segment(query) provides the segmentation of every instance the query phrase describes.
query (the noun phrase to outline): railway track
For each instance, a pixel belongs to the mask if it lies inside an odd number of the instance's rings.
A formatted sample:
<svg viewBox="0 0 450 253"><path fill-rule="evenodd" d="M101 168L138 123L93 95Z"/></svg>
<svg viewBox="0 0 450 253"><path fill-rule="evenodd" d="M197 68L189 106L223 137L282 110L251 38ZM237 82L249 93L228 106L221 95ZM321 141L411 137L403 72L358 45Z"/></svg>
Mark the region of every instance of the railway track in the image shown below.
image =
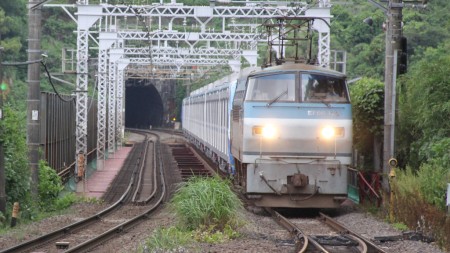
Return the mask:
<svg viewBox="0 0 450 253"><path fill-rule="evenodd" d="M117 190L107 196L111 200L117 199L111 206L92 216L56 230L34 239L0 251L0 253L19 252L85 252L98 246L123 232L132 228L141 222L148 219L157 208L162 204L163 200L166 196L166 187L163 168L162 168L159 139L157 135L153 134L153 138L147 137L143 143L136 144L130 156L130 160L123 170L124 172L122 177L119 175L113 184L118 186L113 188ZM124 182L128 178L128 183L123 191ZM122 189L123 193L118 199L117 197ZM130 177L123 176L128 173ZM134 158L137 163L133 163Z"/></svg>
<svg viewBox="0 0 450 253"><path fill-rule="evenodd" d="M335 253L361 252L362 253L387 253L366 238L347 228L342 224L320 212L320 218L316 219L317 223L315 226L326 226L330 231L325 235L308 234L301 227L272 209L268 208L266 209L277 222L294 236L296 244L296 252L303 252L308 253L312 252ZM192 176L210 176L218 172L213 169L214 165L195 149L186 144L172 144L169 145L183 180L187 180ZM249 200L242 196L240 197L246 202Z"/></svg>
<svg viewBox="0 0 450 253"><path fill-rule="evenodd" d="M266 211L270 213L275 221L287 230L294 238L297 250L296 252L303 253L315 252L328 253L341 253L350 252L373 253L387 253L385 251L363 236L351 230L332 218L320 212L320 217L316 220L320 223L313 226L327 226L333 231L323 235L315 235L307 233L294 222L274 210L270 208L266 208Z"/></svg>
<svg viewBox="0 0 450 253"><path fill-rule="evenodd" d="M182 180L184 181L188 180L191 176L212 176L213 172L209 168L205 166L205 162L201 161L198 156L195 155L194 150L185 144L172 144L168 146L171 146L172 154L177 164L177 166L181 174Z"/></svg>

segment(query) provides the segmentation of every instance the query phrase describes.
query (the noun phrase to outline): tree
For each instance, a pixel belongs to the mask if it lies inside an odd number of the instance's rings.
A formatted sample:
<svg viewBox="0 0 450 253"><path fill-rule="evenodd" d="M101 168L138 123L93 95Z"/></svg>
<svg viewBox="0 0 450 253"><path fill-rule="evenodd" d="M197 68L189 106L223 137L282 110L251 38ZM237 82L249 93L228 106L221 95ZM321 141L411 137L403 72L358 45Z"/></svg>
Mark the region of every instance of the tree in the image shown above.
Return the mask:
<svg viewBox="0 0 450 253"><path fill-rule="evenodd" d="M402 158L405 162L408 161L413 168L418 168L420 164L429 160L447 155L450 148L450 123L448 120L450 117L450 81L448 78L448 67L450 64L450 43L447 42L436 48L429 48L425 50L423 59L413 66L410 72L400 80L399 105L400 109L399 120L399 138L398 143L400 147L399 151Z"/></svg>
<svg viewBox="0 0 450 253"><path fill-rule="evenodd" d="M353 109L353 131L354 145L358 150L358 154L363 156L366 158L361 165L362 168L369 169L371 168L378 172L381 168L381 154L383 130L384 100L384 88L383 83L375 79L363 78L350 87Z"/></svg>
<svg viewBox="0 0 450 253"><path fill-rule="evenodd" d="M13 110L7 104L3 109L3 119L0 123L3 133L0 137L4 146L5 159L6 189L8 206L10 206L18 200L25 209L31 203L30 196L30 172L28 168L27 147L25 135L25 113L21 113Z"/></svg>
<svg viewBox="0 0 450 253"><path fill-rule="evenodd" d="M382 25L384 20L384 14L380 11L366 3L360 3L360 4L340 6L333 6L331 12L334 17L331 24L332 48L342 49L347 51L347 73L349 77L356 77L363 76L375 78L381 78L384 74L384 34L382 29ZM367 23L363 22L366 18L372 18L372 24L368 25Z"/></svg>

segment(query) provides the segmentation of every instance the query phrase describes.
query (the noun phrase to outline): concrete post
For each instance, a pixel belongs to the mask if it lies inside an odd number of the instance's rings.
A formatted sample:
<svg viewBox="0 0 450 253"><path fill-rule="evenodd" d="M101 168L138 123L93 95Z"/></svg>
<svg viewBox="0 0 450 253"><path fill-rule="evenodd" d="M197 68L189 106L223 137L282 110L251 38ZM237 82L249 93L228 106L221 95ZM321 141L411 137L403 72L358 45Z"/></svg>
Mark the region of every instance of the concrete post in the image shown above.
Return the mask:
<svg viewBox="0 0 450 253"><path fill-rule="evenodd" d="M395 62L396 62L396 57L395 53L400 50L400 42L402 34L402 12L403 4L402 0L389 0L387 12L387 27L386 36L385 75L385 80L384 127L383 158L383 173L384 175L382 184L385 191L389 192L389 180L388 176L390 171L389 160L394 157L394 140L395 118L395 113L396 93L395 91L396 75L397 70Z"/></svg>
<svg viewBox="0 0 450 253"><path fill-rule="evenodd" d="M39 154L40 136L40 64L38 60L41 59L41 9L40 0L29 0L28 23L28 61L38 61L28 65L28 80L27 115L27 139L28 149L29 165L31 172L31 178L32 182L31 187L32 195L37 197L38 191L38 184L39 178L38 163L40 158Z"/></svg>

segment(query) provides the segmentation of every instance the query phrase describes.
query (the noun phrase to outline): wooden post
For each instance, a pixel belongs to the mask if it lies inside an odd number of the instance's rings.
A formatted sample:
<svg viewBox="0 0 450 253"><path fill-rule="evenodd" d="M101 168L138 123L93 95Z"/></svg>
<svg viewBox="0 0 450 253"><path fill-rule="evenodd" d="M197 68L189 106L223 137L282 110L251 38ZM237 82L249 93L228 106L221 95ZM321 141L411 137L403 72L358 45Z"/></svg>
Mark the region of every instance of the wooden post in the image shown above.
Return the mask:
<svg viewBox="0 0 450 253"><path fill-rule="evenodd" d="M17 226L16 225L17 218L19 211L19 203L17 202L15 202L13 206L12 217L10 226L13 227Z"/></svg>

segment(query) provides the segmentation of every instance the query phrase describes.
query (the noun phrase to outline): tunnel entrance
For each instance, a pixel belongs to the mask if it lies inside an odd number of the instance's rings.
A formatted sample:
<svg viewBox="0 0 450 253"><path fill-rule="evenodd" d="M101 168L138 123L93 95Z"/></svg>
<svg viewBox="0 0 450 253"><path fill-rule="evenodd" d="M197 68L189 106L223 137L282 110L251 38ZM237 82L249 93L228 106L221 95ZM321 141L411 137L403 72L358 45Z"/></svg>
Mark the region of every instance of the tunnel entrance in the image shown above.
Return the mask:
<svg viewBox="0 0 450 253"><path fill-rule="evenodd" d="M125 126L128 128L133 128L148 129L150 126L155 127L161 127L163 123L164 108L160 94L153 84L152 84L147 80L131 79L133 80L127 80L125 94Z"/></svg>

